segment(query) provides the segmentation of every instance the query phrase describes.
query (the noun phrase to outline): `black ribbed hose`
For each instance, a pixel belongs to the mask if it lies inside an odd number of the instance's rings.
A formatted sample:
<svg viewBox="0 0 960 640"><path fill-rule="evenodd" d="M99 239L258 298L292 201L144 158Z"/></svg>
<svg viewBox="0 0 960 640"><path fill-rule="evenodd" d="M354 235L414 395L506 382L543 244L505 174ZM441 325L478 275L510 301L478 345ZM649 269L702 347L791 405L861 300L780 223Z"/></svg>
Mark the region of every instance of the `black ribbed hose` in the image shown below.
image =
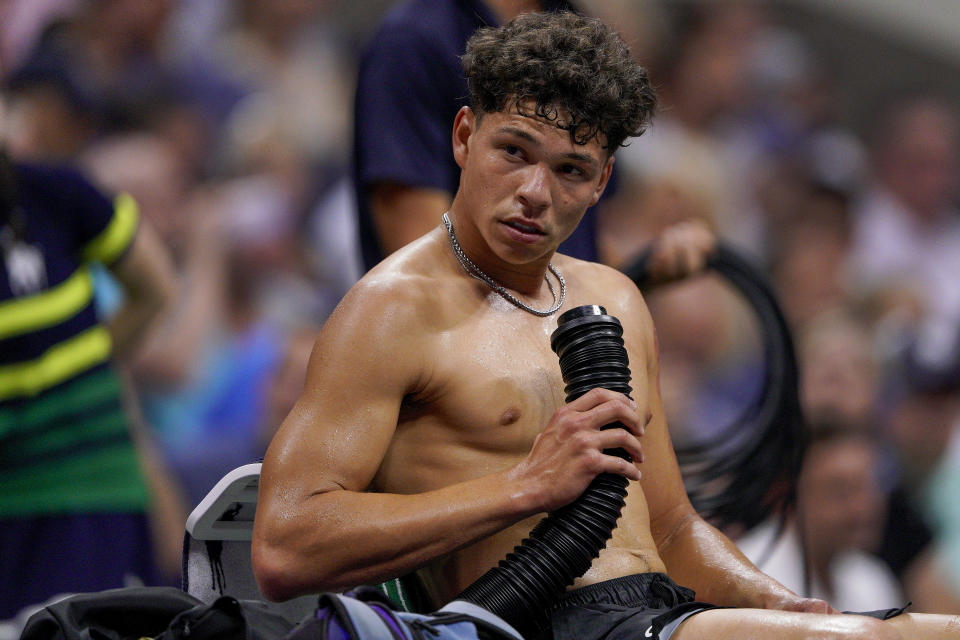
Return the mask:
<svg viewBox="0 0 960 640"><path fill-rule="evenodd" d="M606 473L597 476L578 499L546 516L522 542L497 565L464 590L456 599L464 600L488 609L509 623L526 637L539 634L549 624L548 609L573 581L585 573L611 536L624 505L628 481L624 476ZM569 310L558 318L558 327L551 336L551 346L558 355L568 404L597 386L629 395L631 375L620 322L602 307L589 305ZM624 450L616 449L604 452L630 459ZM619 422L603 428L624 427Z"/></svg>

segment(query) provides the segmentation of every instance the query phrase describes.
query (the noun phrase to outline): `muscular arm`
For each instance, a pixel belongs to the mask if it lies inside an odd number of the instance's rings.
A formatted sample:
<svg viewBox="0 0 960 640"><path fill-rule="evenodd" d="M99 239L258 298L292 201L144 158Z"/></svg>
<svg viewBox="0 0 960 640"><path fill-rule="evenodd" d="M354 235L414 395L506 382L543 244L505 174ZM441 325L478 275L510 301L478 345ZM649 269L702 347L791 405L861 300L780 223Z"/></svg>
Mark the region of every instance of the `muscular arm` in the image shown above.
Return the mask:
<svg viewBox="0 0 960 640"><path fill-rule="evenodd" d="M616 472L635 480L640 476L635 467L620 458L600 454L606 448L625 447L637 460L643 455L635 436L642 428L635 410L621 394L597 389L557 411L536 439L529 455L510 469L418 494L387 494L367 492L393 437L403 397L422 389L431 372L431 336L439 331L419 309L436 307L397 297L397 285L362 284L350 292L324 328L311 356L304 393L272 441L263 465L253 541L253 568L264 595L274 599L380 581L412 571L430 561L482 539L525 518L561 506L580 494L597 472ZM603 431L599 427L620 420L629 428Z"/></svg>
<svg viewBox="0 0 960 640"><path fill-rule="evenodd" d="M658 352L652 320L640 295L631 287L626 287L633 290L624 299L624 316L631 319L625 326L625 336L633 368L646 367L646 392L652 416L643 443L645 454L641 483L649 508L652 535L670 576L679 583L694 589L699 600L730 606L824 611L828 608L823 602L800 598L758 569L721 533L702 519L694 510L687 497L665 421L658 383Z"/></svg>
<svg viewBox="0 0 960 640"><path fill-rule="evenodd" d="M391 441L403 397L419 385L423 374L424 328L417 326L411 303L368 289L350 292L325 326L311 356L304 393L273 439L263 464L252 551L255 574L265 596L281 600L300 594L348 587L405 574L432 559L474 542L538 510L506 472L416 495L365 493Z"/></svg>
<svg viewBox="0 0 960 640"><path fill-rule="evenodd" d="M451 195L443 190L409 186L397 183L379 183L372 186L370 190L369 203L375 227L385 257L436 227L443 212L447 210L451 203Z"/></svg>

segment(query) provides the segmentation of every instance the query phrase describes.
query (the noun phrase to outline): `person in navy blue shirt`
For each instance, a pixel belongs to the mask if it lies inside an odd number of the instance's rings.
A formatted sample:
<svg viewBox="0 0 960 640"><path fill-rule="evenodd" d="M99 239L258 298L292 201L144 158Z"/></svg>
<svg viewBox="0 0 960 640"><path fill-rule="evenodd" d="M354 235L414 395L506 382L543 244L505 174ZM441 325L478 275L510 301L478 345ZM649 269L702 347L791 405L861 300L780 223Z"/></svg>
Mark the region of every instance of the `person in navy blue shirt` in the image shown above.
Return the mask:
<svg viewBox="0 0 960 640"><path fill-rule="evenodd" d="M479 27L499 25L527 11L568 11L577 9L566 0L402 0L389 11L361 56L356 94L353 157L353 172L363 266L367 271L391 253L439 225L440 215L449 208L458 186L460 171L450 151L451 127L458 110L468 104L468 87L459 62L467 41ZM651 248L646 285L663 284L702 270L715 244L715 236L703 225L680 224L664 232ZM600 260L597 242L598 207L589 208L577 229L560 245L559 252L592 262ZM616 169L600 203L616 192Z"/></svg>
<svg viewBox="0 0 960 640"><path fill-rule="evenodd" d="M572 10L572 5L564 0L522 1L512 0L405 0L391 8L362 54L356 92L353 167L359 217L360 240L365 270L371 268L387 255L439 225L441 214L448 208L457 189L460 171L450 150L451 127L459 108L468 105L468 88L459 63L469 37L481 26L496 26L528 10ZM591 209L579 227L559 249L567 255L593 261L597 260L595 216Z"/></svg>

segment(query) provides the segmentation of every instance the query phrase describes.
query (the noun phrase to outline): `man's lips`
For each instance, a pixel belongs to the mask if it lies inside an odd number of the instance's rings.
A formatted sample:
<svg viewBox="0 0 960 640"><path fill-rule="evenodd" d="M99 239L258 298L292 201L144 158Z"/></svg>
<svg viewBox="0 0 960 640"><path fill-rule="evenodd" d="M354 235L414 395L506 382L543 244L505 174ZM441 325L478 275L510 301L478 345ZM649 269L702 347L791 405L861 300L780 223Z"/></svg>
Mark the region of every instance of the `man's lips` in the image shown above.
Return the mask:
<svg viewBox="0 0 960 640"><path fill-rule="evenodd" d="M544 231L537 225L519 220L504 220L502 223L511 228L525 234L546 235Z"/></svg>

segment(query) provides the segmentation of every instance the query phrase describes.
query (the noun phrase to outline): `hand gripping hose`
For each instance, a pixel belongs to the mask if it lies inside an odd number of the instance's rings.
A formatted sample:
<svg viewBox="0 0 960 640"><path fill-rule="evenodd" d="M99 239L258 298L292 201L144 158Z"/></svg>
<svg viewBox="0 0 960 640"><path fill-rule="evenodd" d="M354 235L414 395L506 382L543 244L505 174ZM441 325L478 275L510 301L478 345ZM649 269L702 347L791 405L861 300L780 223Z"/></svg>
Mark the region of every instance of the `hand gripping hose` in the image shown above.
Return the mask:
<svg viewBox="0 0 960 640"><path fill-rule="evenodd" d="M548 610L569 584L585 573L611 536L624 505L628 481L622 476L605 473L597 476L578 499L546 516L521 543L498 564L465 589L456 599L473 603L495 613L527 637L540 633L549 623ZM568 403L596 387L602 387L629 395L631 375L620 322L602 307L590 305L571 309L560 316L557 328L551 336L551 346L558 355ZM628 457L622 449L616 449L604 453ZM603 428L623 426L615 422Z"/></svg>

